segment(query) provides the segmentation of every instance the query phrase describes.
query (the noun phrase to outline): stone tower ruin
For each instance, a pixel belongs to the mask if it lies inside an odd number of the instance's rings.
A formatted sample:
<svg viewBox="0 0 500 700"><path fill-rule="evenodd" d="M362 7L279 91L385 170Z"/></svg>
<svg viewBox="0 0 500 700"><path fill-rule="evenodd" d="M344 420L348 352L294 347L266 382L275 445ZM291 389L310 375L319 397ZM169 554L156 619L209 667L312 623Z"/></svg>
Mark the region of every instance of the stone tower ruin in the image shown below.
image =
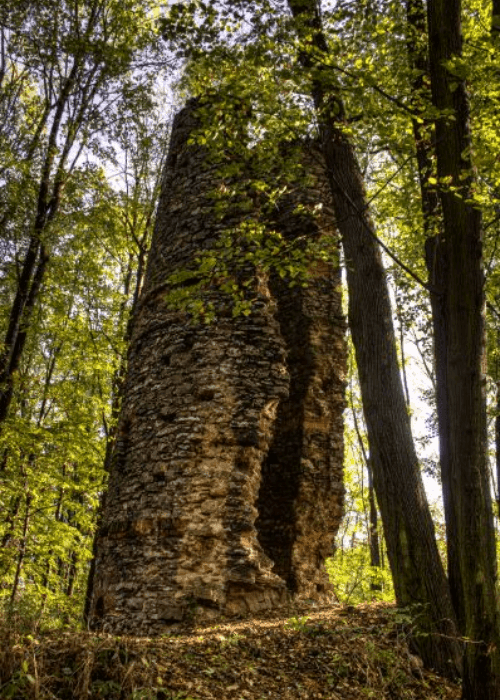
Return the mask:
<svg viewBox="0 0 500 700"><path fill-rule="evenodd" d="M191 617L242 614L280 605L293 595L323 602L331 600L331 589L323 562L331 554L343 507L343 427L345 352L345 322L342 314L339 265L314 263L308 288L290 286L272 279L260 283L257 300L249 317L222 315L212 324L195 324L185 313L170 309L166 301L167 277L178 268L191 265L196 252L211 247L222 230L239 222L216 218L210 193L221 184L217 164L209 161L203 148L187 142L197 121L194 101L175 118L145 284L133 324L123 405L105 509L96 542L96 564L90 620L91 627L118 634L159 634L170 624ZM286 236L336 236L324 172L319 159L310 159L315 184L282 205L273 225ZM324 205L321 217L296 216L292 213L299 201Z"/></svg>

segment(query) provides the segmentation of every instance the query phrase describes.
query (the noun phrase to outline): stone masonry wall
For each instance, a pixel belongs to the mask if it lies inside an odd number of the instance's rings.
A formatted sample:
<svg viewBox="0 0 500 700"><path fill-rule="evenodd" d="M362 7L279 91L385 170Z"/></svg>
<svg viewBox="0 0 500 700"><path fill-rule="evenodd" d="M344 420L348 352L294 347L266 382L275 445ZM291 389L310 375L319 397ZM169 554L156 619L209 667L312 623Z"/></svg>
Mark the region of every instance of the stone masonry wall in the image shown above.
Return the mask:
<svg viewBox="0 0 500 700"><path fill-rule="evenodd" d="M239 222L215 218L210 193L220 182L216 164L209 164L202 148L186 143L196 121L193 103L175 119L144 288L134 322L128 360L128 375L102 526L98 534L91 627L119 634L158 634L170 624L195 615L241 614L280 605L292 594L324 601L331 595L323 561L330 553L342 513L343 491L342 478L345 347L338 267L316 264L309 288L291 288L276 280L260 282L257 300L249 317L220 316L213 324L194 324L183 313L169 309L165 300L167 276L180 266L189 266L197 250L212 246L220 230ZM321 166L316 185L305 197L325 204L322 220L293 216L294 199L277 212L275 225L286 235L335 235ZM318 170L316 158L310 164Z"/></svg>

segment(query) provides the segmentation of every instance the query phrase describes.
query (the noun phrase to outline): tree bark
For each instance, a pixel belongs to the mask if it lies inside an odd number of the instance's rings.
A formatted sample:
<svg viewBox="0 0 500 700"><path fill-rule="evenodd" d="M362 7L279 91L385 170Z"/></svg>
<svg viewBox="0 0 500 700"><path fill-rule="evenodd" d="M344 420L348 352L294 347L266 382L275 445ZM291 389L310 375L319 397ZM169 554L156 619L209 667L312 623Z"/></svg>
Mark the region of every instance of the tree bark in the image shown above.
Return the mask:
<svg viewBox="0 0 500 700"><path fill-rule="evenodd" d="M500 517L500 381L497 381L496 386L496 406L495 429L495 442L496 464L497 497L496 495L497 505L497 517ZM499 333L498 343L500 346L500 335Z"/></svg>
<svg viewBox="0 0 500 700"><path fill-rule="evenodd" d="M28 533L30 517L31 513L30 508L32 500L32 495L27 491L25 497L25 512L23 522L23 526L18 555L15 574L10 597L10 605L12 606L15 601L19 585L23 565L26 554Z"/></svg>
<svg viewBox="0 0 500 700"><path fill-rule="evenodd" d="M447 537L447 552L448 578L452 600L460 631L463 635L465 628L463 591L459 571L457 543L457 525L454 510L445 504L450 504L450 425L446 393L447 375L447 329L444 308L444 281L446 274L446 265L442 236L443 220L437 186L429 180L436 175L433 159L435 147L435 133L425 114L430 98L430 73L427 43L425 39L427 32L426 11L422 0L406 0L407 24L407 45L409 64L417 76L411 83L412 104L415 115L412 120L420 188L424 232L426 237L425 258L431 292L430 297L432 313L434 357L434 367L436 375L436 401L439 429L440 464ZM418 112L422 113L417 120Z"/></svg>
<svg viewBox="0 0 500 700"><path fill-rule="evenodd" d="M380 546L380 542L378 528L378 516L375 498L375 494L374 490L372 468L369 460L367 460L368 482L369 519L369 536L370 558L370 563L371 567L375 567L380 570L381 565ZM383 589L380 580L372 580L370 586L371 591L379 591Z"/></svg>
<svg viewBox="0 0 500 700"><path fill-rule="evenodd" d="M440 115L436 120L436 151L441 204L443 213L443 230L439 243L442 253L442 307L446 361L445 385L437 389L445 394L449 425L449 474L443 473L443 481L447 479L448 498L444 504L456 524L455 540L447 539L458 554L456 577L460 579L466 639L463 687L463 700L491 700L500 698L500 639L495 591L497 573L492 504L488 474L487 458L485 382L483 370L485 348L484 337L484 277L482 263L482 220L480 208L474 203L474 175L470 152L469 107L465 81L451 63L461 56L461 0L428 0L429 54L433 104Z"/></svg>
<svg viewBox="0 0 500 700"><path fill-rule="evenodd" d="M60 81L59 90L55 96L47 87L53 78L44 74L45 84L48 91L45 96L46 104L26 156L26 162L31 164L42 134L52 112L53 116L40 164L36 210L33 214L33 223L28 246L10 313L7 331L3 345L3 352L0 356L0 429L8 414L13 395L14 385L13 379L23 353L31 323L32 313L38 298L49 258L44 240L47 228L58 213L63 187L68 174L75 166L78 155L68 169L66 163L98 89L102 86L103 72L103 61L99 60L87 70L83 70L90 56L85 42L89 42L96 28L103 9L102 3L93 2L90 11L90 15L85 28L77 25L74 29L82 31L78 48L73 52L71 64L68 57L63 70L68 70L67 75L59 75ZM49 63L46 69L48 73L55 67Z"/></svg>
<svg viewBox="0 0 500 700"><path fill-rule="evenodd" d="M369 217L362 177L353 148L343 128L345 109L332 75L325 75L317 56L327 55L328 47L322 30L318 4L313 0L288 0L298 35L303 40L302 63L306 70L314 69L312 93L318 117L321 141L328 172L337 222L345 252L349 295L349 320L356 356L373 468L374 484L381 513L398 605L411 608L417 632L413 640L426 665L454 678L460 673L461 653L455 638L455 620L447 582L437 548L433 524L427 503L411 432L397 358L391 306L385 273L372 222Z"/></svg>
<svg viewBox="0 0 500 700"><path fill-rule="evenodd" d="M364 505L365 515L367 519L368 540L370 555L370 566L380 569L381 565L381 558L380 541L378 527L378 517L373 480L373 472L370 457L366 452L361 431L360 431L355 409L351 400L351 405L355 431L357 436L359 445L368 476L368 513ZM372 578L370 588L373 592L382 590L382 586L380 582L380 577Z"/></svg>
<svg viewBox="0 0 500 700"><path fill-rule="evenodd" d="M500 37L500 0L493 0L492 5L492 20L491 29L493 36Z"/></svg>
<svg viewBox="0 0 500 700"><path fill-rule="evenodd" d="M8 546L12 539L15 531L16 521L21 503L21 496L17 496L11 500L11 507L4 521L6 525L6 530L3 535L1 540L0 549L4 549Z"/></svg>
<svg viewBox="0 0 500 700"><path fill-rule="evenodd" d="M66 106L76 81L79 64L75 61L58 98L42 165L37 198L37 207L34 219L33 232L31 236L10 314L8 327L4 343L4 352L0 360L0 428L7 416L13 395L13 378L23 353L32 314L45 273L49 257L46 248L43 244L43 237L47 226L54 218L59 208L62 185L62 170L65 150L69 142L68 136L56 169L56 175L51 183L51 177L57 150L57 141L62 124Z"/></svg>
<svg viewBox="0 0 500 700"><path fill-rule="evenodd" d="M26 279L26 284L19 283L16 296L11 313L9 327L5 344L6 349L0 371L0 425L6 419L13 394L14 384L13 377L19 366L26 342L30 321L45 273L49 257L44 246L40 246L34 261L38 258L38 264L31 266L29 251L25 263L23 274Z"/></svg>

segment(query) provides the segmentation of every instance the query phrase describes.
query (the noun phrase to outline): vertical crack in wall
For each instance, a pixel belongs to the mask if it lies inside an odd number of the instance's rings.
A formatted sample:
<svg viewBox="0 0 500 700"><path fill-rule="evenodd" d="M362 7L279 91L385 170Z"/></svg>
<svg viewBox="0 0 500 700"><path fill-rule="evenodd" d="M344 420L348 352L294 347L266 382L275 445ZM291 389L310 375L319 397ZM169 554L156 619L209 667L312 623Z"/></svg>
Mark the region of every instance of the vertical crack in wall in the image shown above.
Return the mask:
<svg viewBox="0 0 500 700"><path fill-rule="evenodd" d="M342 515L344 489L343 484L343 426L345 355L345 324L342 313L340 269L338 265L315 262L312 267L307 287L290 287L277 277L271 283L272 293L277 302L277 317L287 350L287 367L290 377L289 396L280 403L271 446L262 468L262 479L258 504L259 517L256 524L264 550L275 562L274 571L286 581L288 589L297 596L324 601L331 599L331 589L324 565L325 559L333 553L333 543ZM287 196L276 213L275 227L289 240L328 237L337 240L327 181L319 152L313 143L304 147L303 159L307 172L315 176L314 186L297 185ZM298 205L313 205L323 203L322 212L316 215L293 213Z"/></svg>
<svg viewBox="0 0 500 700"><path fill-rule="evenodd" d="M345 347L338 266L317 263L308 289L290 288L277 280L261 281L259 304L248 318L222 314L213 325L193 324L185 314L169 309L165 298L167 277L178 268L191 265L198 250L212 247L222 229L238 225L242 213L228 214L223 222L215 217L210 193L221 184L216 165L207 161L204 149L186 142L196 122L193 103L178 115L174 124L144 288L133 325L119 433L101 527L98 534L91 626L117 634L157 634L173 622L197 615L239 614L280 605L292 594L320 600L328 600L329 586L322 561L330 552L340 520L343 500L342 472ZM295 199L285 207L275 223L287 235L335 235L328 205L322 219L291 216ZM317 171L316 187L297 189L297 197L309 202L326 201L324 171L313 157L310 168Z"/></svg>

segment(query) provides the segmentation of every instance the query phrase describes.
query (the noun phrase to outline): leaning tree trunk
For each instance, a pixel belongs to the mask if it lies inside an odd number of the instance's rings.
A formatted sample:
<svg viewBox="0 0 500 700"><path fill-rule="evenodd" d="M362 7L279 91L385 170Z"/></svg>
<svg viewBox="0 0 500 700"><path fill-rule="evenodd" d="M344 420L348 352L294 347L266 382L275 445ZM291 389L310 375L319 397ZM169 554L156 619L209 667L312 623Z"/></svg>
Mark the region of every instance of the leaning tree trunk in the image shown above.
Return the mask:
<svg viewBox="0 0 500 700"><path fill-rule="evenodd" d="M57 149L57 140L67 103L75 82L77 73L77 64L75 63L56 104L53 122L51 127L45 156L43 160L38 190L37 203L32 232L10 313L7 330L3 345L3 352L0 358L0 429L8 414L14 391L14 377L23 354L28 332L31 326L32 316L46 271L49 255L43 240L47 227L53 220L59 208L63 181L63 159L66 149L63 150L53 181L51 175L54 168L55 156Z"/></svg>
<svg viewBox="0 0 500 700"><path fill-rule="evenodd" d="M9 318L9 323L4 343L5 350L0 360L0 426L7 416L14 392L14 376L18 369L27 338L27 333L44 275L49 257L44 246L40 245L37 238L33 237L28 250Z"/></svg>
<svg viewBox="0 0 500 700"><path fill-rule="evenodd" d="M437 548L433 523L427 503L411 432L398 365L390 299L380 251L370 218L361 174L353 148L342 127L345 116L344 106L332 79L329 92L325 89L326 76L317 57L329 51L322 30L318 6L314 0L288 0L298 34L303 40L302 63L305 69L315 69L317 77L313 81L313 96L318 116L320 132L337 221L345 253L349 296L349 321L355 350L372 460L374 483L381 512L398 605L411 607L417 632L413 639L426 665L452 677L459 674L461 663L460 646L455 640L455 618L447 582Z"/></svg>
<svg viewBox="0 0 500 700"><path fill-rule="evenodd" d="M446 349L446 384L438 389L446 396L449 425L449 501L444 504L456 522L456 545L460 578L463 594L466 646L464 673L463 698L469 700L491 700L500 698L500 639L495 590L497 574L492 505L487 464L485 381L483 370L484 356L484 276L482 262L482 214L474 199L474 174L471 159L471 142L468 99L465 82L449 64L461 56L461 0L428 0L429 51L433 105L441 116L436 119L436 152L443 219L441 279Z"/></svg>

